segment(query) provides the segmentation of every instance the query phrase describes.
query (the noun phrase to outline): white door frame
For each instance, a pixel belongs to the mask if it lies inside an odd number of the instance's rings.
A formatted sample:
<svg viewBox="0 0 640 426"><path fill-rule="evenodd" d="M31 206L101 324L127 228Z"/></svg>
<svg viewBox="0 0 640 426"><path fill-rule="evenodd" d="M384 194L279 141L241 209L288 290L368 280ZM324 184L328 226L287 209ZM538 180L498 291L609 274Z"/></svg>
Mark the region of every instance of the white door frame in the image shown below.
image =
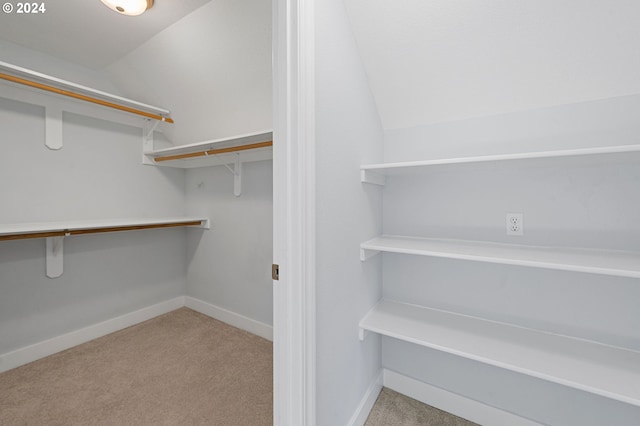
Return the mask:
<svg viewBox="0 0 640 426"><path fill-rule="evenodd" d="M274 262L280 266L279 281L274 281L274 424L278 426L314 426L316 418L315 319L315 161L314 8L314 0L273 0L273 115L274 137L273 151L274 203Z"/></svg>

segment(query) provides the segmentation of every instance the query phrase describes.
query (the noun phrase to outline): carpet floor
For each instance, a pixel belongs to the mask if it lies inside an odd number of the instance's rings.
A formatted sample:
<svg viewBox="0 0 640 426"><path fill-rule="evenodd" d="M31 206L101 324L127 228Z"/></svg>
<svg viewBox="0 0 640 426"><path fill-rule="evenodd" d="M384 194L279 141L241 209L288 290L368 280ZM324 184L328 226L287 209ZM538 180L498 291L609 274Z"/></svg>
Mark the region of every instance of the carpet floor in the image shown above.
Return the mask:
<svg viewBox="0 0 640 426"><path fill-rule="evenodd" d="M273 397L273 362L271 342L188 309L182 308L151 320L0 374L0 425L272 425Z"/></svg>
<svg viewBox="0 0 640 426"><path fill-rule="evenodd" d="M473 426L477 424L430 406L387 388L383 388L376 402L365 423L365 426Z"/></svg>

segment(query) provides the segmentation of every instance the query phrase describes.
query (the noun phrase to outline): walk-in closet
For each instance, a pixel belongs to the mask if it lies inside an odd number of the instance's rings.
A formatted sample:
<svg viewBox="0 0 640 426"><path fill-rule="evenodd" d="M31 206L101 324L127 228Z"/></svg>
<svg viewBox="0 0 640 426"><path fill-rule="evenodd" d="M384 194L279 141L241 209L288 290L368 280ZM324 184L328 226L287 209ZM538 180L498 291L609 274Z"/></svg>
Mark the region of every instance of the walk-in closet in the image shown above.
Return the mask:
<svg viewBox="0 0 640 426"><path fill-rule="evenodd" d="M523 426L638 426L640 416L640 2L631 0L547 0L525 1L463 0L143 0L139 9L110 0L47 1L32 3L4 2L0 26L0 424L184 424L309 426L452 425Z"/></svg>
<svg viewBox="0 0 640 426"><path fill-rule="evenodd" d="M135 340L140 346L129 361L145 358L141 366L166 369L166 384L158 383L156 402L140 403L141 417L101 417L98 409L95 422L131 424L207 423L207 417L180 417L180 398L195 400L198 379L194 376L192 396L180 396L181 382L172 382L172 373L193 374L202 368L213 372L203 352L228 368L217 371L218 380L208 377L201 390L212 395L204 408L231 397L237 384L236 409L230 404L227 413L245 413L247 419L272 421L272 249L273 243L271 1L157 1L139 16L126 16L98 1L41 2L42 7L27 13L6 9L0 18L0 135L3 151L0 160L0 371L10 374L29 363L114 332L133 333L133 325L151 328L155 317L167 323L166 347L194 349L177 358L176 351L144 347L145 337ZM87 417L36 417L52 412L52 407L66 407L55 413L71 413L73 388L90 396L84 403L79 395L75 404L92 408L98 394L116 411L127 402L114 394L126 395L138 372L122 373L117 351L108 362L114 379L88 385L78 383L83 372L71 369L53 383L69 382L56 403L18 382L2 389L0 423L14 424L10 411L20 409L16 391L31 397L29 416L15 414L27 424L86 424ZM254 340L225 329L196 332L206 317L231 325ZM261 417L251 417L241 398L242 393L262 393L257 400ZM195 356L205 336L219 343ZM142 416L142 412L165 412L166 419ZM242 375L231 361L251 364ZM103 354L117 346L115 341L99 350ZM102 377L95 362L87 368ZM185 309L202 316L175 313ZM45 369L66 371L58 366Z"/></svg>

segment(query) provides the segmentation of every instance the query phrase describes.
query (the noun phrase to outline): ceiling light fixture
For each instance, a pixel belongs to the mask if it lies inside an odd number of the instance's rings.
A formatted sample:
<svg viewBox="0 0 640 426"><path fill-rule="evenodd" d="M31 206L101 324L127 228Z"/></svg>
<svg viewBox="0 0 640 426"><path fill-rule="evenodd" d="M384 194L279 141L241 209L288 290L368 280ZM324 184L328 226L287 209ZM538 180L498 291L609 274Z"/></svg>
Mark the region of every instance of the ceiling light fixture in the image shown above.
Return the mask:
<svg viewBox="0 0 640 426"><path fill-rule="evenodd" d="M101 0L103 4L104 4L111 9L121 14L131 16L136 16L141 14L152 7L154 3L154 0Z"/></svg>

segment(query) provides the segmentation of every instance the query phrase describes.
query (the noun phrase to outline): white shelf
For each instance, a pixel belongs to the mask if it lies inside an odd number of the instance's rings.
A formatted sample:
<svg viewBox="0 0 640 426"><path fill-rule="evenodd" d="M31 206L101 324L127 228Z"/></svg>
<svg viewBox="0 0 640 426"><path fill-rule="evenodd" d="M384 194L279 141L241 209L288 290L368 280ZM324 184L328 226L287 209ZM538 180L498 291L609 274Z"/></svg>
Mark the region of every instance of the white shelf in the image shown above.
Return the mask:
<svg viewBox="0 0 640 426"><path fill-rule="evenodd" d="M101 220L91 220L56 222L32 223L0 224L0 242L17 240L38 238L45 239L46 257L46 275L50 278L59 278L63 273L63 251L64 237L100 233L176 227L196 227L209 229L209 219L201 217L170 217L168 218L145 218Z"/></svg>
<svg viewBox="0 0 640 426"><path fill-rule="evenodd" d="M379 252L388 252L438 257L513 265L626 277L640 278L640 253L633 252L532 246L460 240L383 235L361 244L361 260L365 260Z"/></svg>
<svg viewBox="0 0 640 426"><path fill-rule="evenodd" d="M19 239L20 235L24 238L38 238L33 235L52 233L59 233L72 235L77 234L94 232L103 232L108 229L119 230L127 230L127 228L155 228L166 227L170 225L181 226L185 224L196 222L200 222L200 227L209 229L209 219L201 217L166 217L164 218L135 218L100 220L88 220L57 222L25 223L5 224L0 224L0 239Z"/></svg>
<svg viewBox="0 0 640 426"><path fill-rule="evenodd" d="M273 132L270 130L247 134L226 138L183 145L146 152L145 155L151 160L150 163L155 165L179 168L193 168L229 164L234 163L237 156L240 155L242 162L247 162L265 160L272 158L272 147L267 147L259 148L243 151L226 153L192 158L171 160L159 162L154 160L158 158L210 151L214 150L239 147L264 142L268 142L273 140Z"/></svg>
<svg viewBox="0 0 640 426"><path fill-rule="evenodd" d="M382 300L360 322L361 329L406 341L556 383L635 405L640 407L640 352L623 349L592 342L452 313L418 306Z"/></svg>
<svg viewBox="0 0 640 426"><path fill-rule="evenodd" d="M51 85L57 88L74 93L94 96L102 100L141 110L165 117L169 115L170 111L165 109L150 105L94 89L28 69L4 62L0 61L0 72L9 74L18 77L23 77L38 82Z"/></svg>
<svg viewBox="0 0 640 426"><path fill-rule="evenodd" d="M413 174L425 169L436 166L477 163L537 159L567 157L585 157L597 155L623 154L627 153L640 152L640 144L629 145L559 150L493 155L468 157L450 158L418 161L386 163L365 165L361 166L361 181L374 184L384 185L384 176L391 176L398 175Z"/></svg>

